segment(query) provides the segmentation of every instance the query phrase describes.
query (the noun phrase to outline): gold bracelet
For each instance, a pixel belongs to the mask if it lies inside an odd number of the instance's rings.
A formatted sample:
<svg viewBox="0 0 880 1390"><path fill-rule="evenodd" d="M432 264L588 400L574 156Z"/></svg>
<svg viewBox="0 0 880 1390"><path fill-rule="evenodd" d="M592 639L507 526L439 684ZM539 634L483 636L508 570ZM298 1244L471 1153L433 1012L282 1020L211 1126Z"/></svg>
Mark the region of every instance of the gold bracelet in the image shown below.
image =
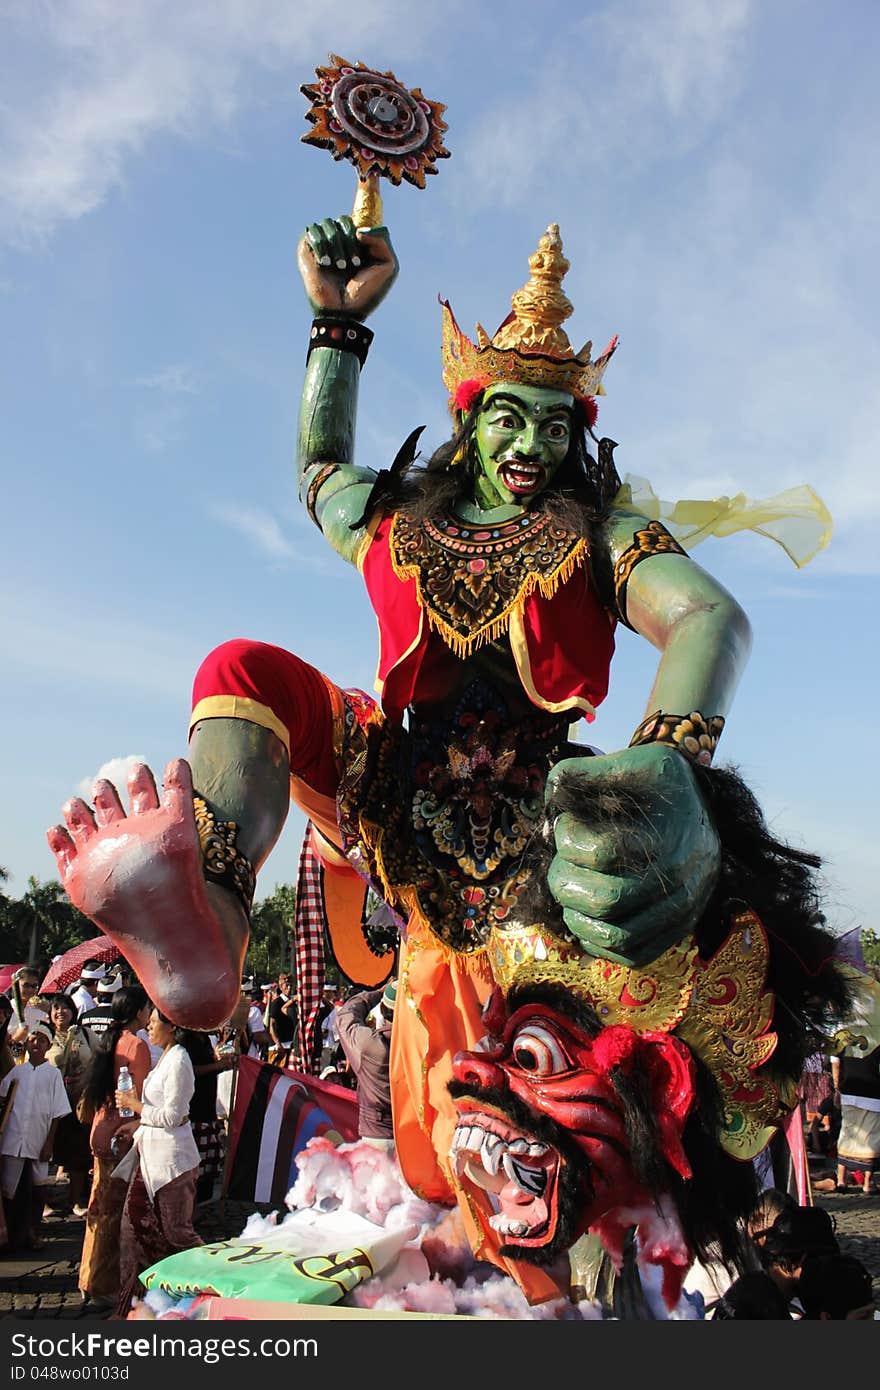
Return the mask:
<svg viewBox="0 0 880 1390"><path fill-rule="evenodd" d="M317 495L323 485L335 472L339 471L339 465L334 462L328 462L321 465L308 487L306 498L306 510L312 521L318 525L315 509L317 502Z"/></svg>
<svg viewBox="0 0 880 1390"><path fill-rule="evenodd" d="M644 560L662 554L673 554L686 555L685 551L661 522L653 520L645 528L635 532L632 541L616 562L613 573L613 583L617 616L628 627L632 627L626 616L626 594L628 582L634 568Z"/></svg>
<svg viewBox="0 0 880 1390"><path fill-rule="evenodd" d="M643 720L636 730L630 742L630 747L651 743L662 743L676 748L694 762L704 766L710 765L725 723L722 716L705 717L698 711L692 711L689 715L667 714L658 710Z"/></svg>
<svg viewBox="0 0 880 1390"><path fill-rule="evenodd" d="M202 853L203 869L206 880L229 889L237 895L249 916L255 890L255 873L249 861L235 846L239 826L233 821L219 822L203 797L195 794L193 801L196 824Z"/></svg>

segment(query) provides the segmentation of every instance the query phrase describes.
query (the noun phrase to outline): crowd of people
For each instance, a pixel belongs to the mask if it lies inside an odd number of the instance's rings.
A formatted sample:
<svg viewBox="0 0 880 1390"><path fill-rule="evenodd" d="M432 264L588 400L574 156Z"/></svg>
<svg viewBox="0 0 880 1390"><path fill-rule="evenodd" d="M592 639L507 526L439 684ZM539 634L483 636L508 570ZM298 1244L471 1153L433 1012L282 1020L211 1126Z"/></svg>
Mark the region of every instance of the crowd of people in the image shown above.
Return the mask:
<svg viewBox="0 0 880 1390"><path fill-rule="evenodd" d="M198 1204L212 1199L220 1179L234 1071L241 1054L282 1066L304 1067L325 1080L358 1089L358 1133L372 1144L394 1149L388 1058L398 982L367 992L328 983L317 1013L312 1056L303 1059L294 981L286 971L268 986L245 980L237 1007L224 1027L212 1035L180 1029L159 1011L128 970L88 962L74 990L40 995L40 974L25 967L16 972L10 996L0 995L0 1245L12 1253L41 1247L41 1224L51 1193L66 1192L59 1209L85 1222L78 1281L84 1303L126 1315L143 1270L167 1255L202 1243L193 1223ZM746 1227L753 1264L736 1278L716 1268L705 1291L707 1319L861 1319L875 1316L870 1273L860 1261L839 1249L833 1218L821 1208L800 1206L784 1191L766 1188ZM824 1188L843 1192L850 1178L862 1193L877 1192L873 1175L880 1170L880 1047L865 1055L811 1058L803 1075L802 1100L808 1146L836 1166ZM66 1190L50 1178L50 1163L66 1180Z"/></svg>
<svg viewBox="0 0 880 1390"><path fill-rule="evenodd" d="M97 1310L128 1312L140 1272L166 1255L202 1243L192 1223L198 1203L211 1201L221 1175L232 1078L240 1054L287 1066L299 1061L296 1004L289 973L263 989L245 980L237 1008L225 1026L213 1035L179 1029L157 1009L129 970L89 960L74 985L53 993L40 993L40 972L24 966L15 972L9 994L0 997L0 1255L41 1249L43 1217L50 1210L84 1221L78 1284L84 1301Z"/></svg>

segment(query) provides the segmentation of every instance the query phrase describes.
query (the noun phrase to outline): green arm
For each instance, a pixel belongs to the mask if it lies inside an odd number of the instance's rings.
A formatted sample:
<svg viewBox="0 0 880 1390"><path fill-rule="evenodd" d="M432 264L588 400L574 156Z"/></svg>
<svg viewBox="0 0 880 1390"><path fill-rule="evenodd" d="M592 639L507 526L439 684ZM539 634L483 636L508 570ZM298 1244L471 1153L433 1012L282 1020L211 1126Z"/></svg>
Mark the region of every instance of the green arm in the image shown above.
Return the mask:
<svg viewBox="0 0 880 1390"><path fill-rule="evenodd" d="M661 743L648 743L589 759L564 760L551 769L546 788L551 805L563 779L575 777L584 793L590 788L596 805L603 791L628 792L639 806L639 818L609 813L591 822L567 812L554 818L555 855L548 873L548 887L562 908L565 922L587 953L631 964L643 964L694 929L712 893L721 860L718 838L685 752ZM707 719L726 715L748 656L751 633L746 615L729 593L683 553L663 553L641 560L629 573L623 618L662 653L646 712L686 716L697 710ZM598 572L610 573L649 520L633 512L615 508L597 540L594 561Z"/></svg>
<svg viewBox="0 0 880 1390"><path fill-rule="evenodd" d="M632 570L626 590L626 617L630 625L663 653L646 707L646 714L659 710L665 713L686 715L697 709L706 717L727 715L751 648L751 628L746 614L728 591L686 555L672 553L645 558ZM648 525L647 519L631 511L615 508L604 530L612 568L632 543L635 533Z"/></svg>
<svg viewBox="0 0 880 1390"><path fill-rule="evenodd" d="M350 528L363 514L376 475L373 470L355 467L353 456L360 362L352 352L319 346L313 350L307 363L298 430L297 473L299 495L328 541L343 558L355 563L367 527ZM310 305L315 316L330 315L362 323L382 301L395 281L399 266L386 228L356 229L350 216L311 224L298 246L298 264Z"/></svg>
<svg viewBox="0 0 880 1390"><path fill-rule="evenodd" d="M327 540L343 558L354 563L367 527L351 530L351 524L361 516L376 475L373 470L355 467L353 460L359 372L359 364L354 354L321 347L312 352L307 365L299 421L297 460L297 479L300 499L304 504L310 501L311 514Z"/></svg>

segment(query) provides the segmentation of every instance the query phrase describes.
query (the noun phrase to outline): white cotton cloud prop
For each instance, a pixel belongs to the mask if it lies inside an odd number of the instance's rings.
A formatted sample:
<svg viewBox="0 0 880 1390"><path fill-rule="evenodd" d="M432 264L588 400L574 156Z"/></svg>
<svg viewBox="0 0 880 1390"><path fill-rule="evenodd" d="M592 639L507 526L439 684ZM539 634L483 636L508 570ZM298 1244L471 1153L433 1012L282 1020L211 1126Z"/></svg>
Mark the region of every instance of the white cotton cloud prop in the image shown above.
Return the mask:
<svg viewBox="0 0 880 1390"><path fill-rule="evenodd" d="M77 790L79 795L88 802L92 802L92 793L95 782L102 779L109 780L116 788L125 806L127 779L133 767L138 764L146 763L147 760L143 754L130 754L115 757L103 763L93 776L84 778L79 782Z"/></svg>

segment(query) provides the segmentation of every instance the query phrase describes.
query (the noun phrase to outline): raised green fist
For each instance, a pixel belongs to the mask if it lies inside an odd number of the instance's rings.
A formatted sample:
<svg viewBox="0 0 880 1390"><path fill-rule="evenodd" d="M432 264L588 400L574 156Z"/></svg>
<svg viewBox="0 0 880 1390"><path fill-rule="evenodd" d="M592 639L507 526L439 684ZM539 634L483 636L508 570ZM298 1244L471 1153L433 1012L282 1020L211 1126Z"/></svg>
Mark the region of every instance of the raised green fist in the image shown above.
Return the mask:
<svg viewBox="0 0 880 1390"><path fill-rule="evenodd" d="M562 761L549 772L546 795L556 848L548 874L548 887L562 909L564 921L588 954L631 965L643 965L691 932L706 908L720 869L720 842L689 762L675 749L659 744L646 744L610 754Z"/></svg>
<svg viewBox="0 0 880 1390"><path fill-rule="evenodd" d="M308 227L298 246L298 264L312 311L316 316L325 313L343 314L362 322L381 302L397 277L399 264L386 227L357 229L349 216L336 219L327 218Z"/></svg>

